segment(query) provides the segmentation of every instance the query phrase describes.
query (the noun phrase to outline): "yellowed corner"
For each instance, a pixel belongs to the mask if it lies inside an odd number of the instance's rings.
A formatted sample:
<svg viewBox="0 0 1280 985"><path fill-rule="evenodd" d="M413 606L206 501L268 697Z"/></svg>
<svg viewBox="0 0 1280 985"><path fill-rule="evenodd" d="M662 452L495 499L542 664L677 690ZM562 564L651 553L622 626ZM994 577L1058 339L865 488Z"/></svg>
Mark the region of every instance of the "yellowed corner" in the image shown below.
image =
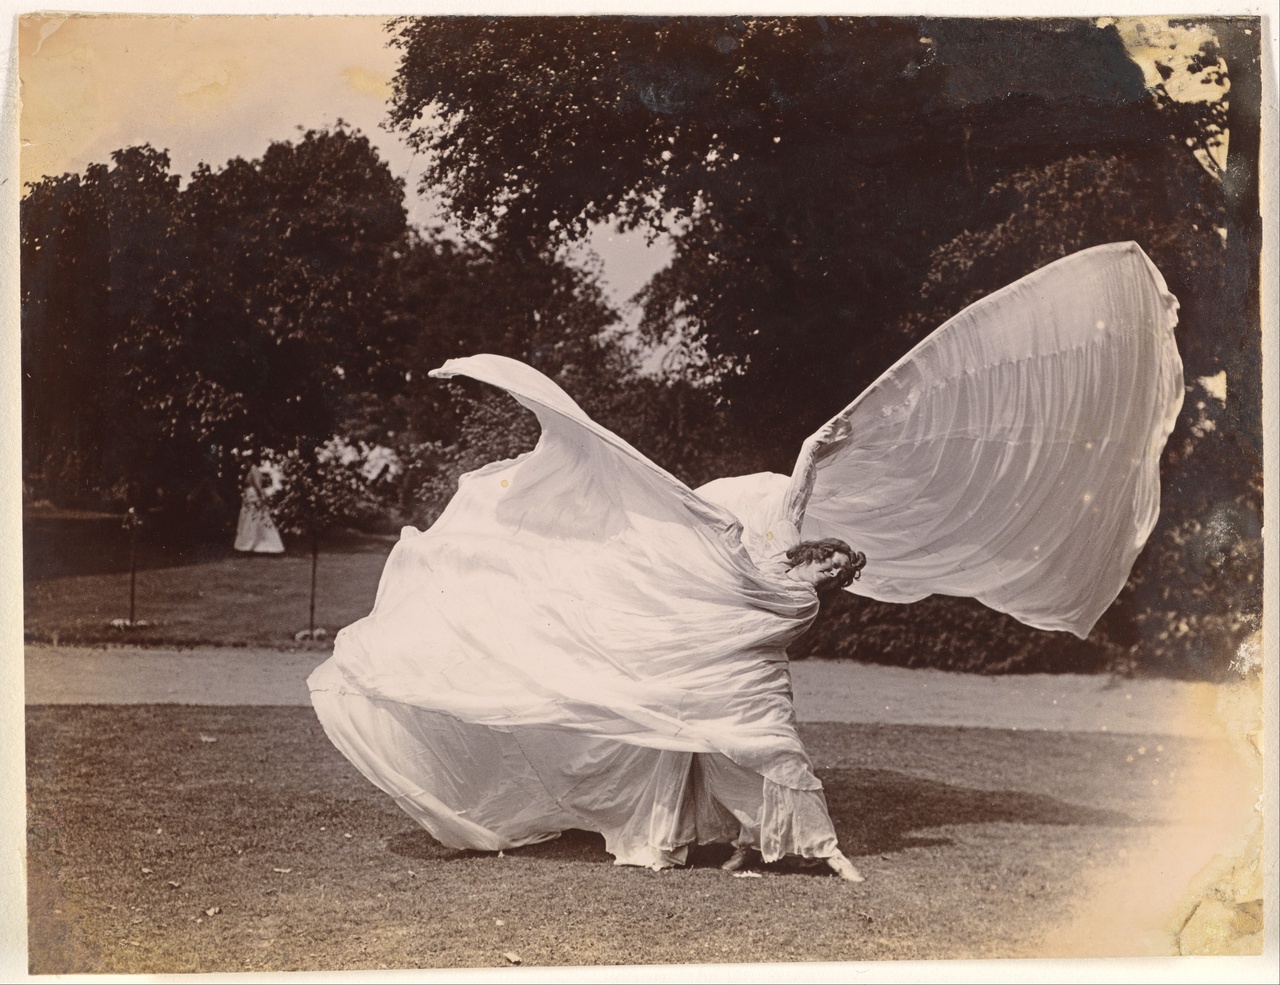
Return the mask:
<svg viewBox="0 0 1280 985"><path fill-rule="evenodd" d="M1263 954L1264 942L1263 707L1263 673L1260 665L1251 665L1230 683L1190 688L1185 711L1193 731L1203 736L1187 768L1172 783L1167 822L1156 826L1128 852L1129 863L1106 870L1093 878L1070 922L1052 934L1038 953L1047 957L1226 956Z"/></svg>

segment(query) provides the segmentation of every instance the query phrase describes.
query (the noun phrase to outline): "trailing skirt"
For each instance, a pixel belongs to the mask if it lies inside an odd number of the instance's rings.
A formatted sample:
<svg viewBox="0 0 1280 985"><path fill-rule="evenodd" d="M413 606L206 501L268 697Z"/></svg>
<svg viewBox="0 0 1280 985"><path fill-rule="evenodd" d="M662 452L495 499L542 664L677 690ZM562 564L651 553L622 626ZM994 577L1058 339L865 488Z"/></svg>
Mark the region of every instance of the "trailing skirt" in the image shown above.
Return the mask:
<svg viewBox="0 0 1280 985"><path fill-rule="evenodd" d="M618 863L660 867L680 863L691 843L728 842L759 847L765 857L832 855L838 849L820 785L797 734L785 647L812 622L818 607L813 588L749 557L735 516L702 498L589 418L555 384L522 363L492 355L449 361L439 375L462 373L502 387L539 416L543 434L532 453L467 474L445 512L427 532L406 527L388 559L371 614L339 633L333 655L309 680L313 703L331 741L440 842L450 847L495 850L543 841L571 828L600 832Z"/></svg>
<svg viewBox="0 0 1280 985"><path fill-rule="evenodd" d="M838 415L845 423L816 455L816 477L800 531L781 514L788 478L770 473L715 481L694 492L588 417L557 385L526 365L494 355L451 360L433 376L465 375L504 389L538 416L543 434L532 453L464 475L455 498L429 531L407 528L387 561L372 614L339 633L333 656L309 678L313 703L330 739L359 769L445 846L495 850L543 841L570 827L598 831L618 863L659 867L679 863L692 843L723 842L758 847L767 861L788 854L825 858L838 850L822 792L796 730L785 648L817 614L814 589L787 577L775 554L799 537L841 536L870 557L865 577L849 590L891 601L911 601L934 592L974 597L1031 625L1085 635L1122 587L1159 513L1159 457L1182 403L1182 375L1173 333L1177 305L1145 253L1131 243L1098 247L1066 258L969 307L925 340Z"/></svg>

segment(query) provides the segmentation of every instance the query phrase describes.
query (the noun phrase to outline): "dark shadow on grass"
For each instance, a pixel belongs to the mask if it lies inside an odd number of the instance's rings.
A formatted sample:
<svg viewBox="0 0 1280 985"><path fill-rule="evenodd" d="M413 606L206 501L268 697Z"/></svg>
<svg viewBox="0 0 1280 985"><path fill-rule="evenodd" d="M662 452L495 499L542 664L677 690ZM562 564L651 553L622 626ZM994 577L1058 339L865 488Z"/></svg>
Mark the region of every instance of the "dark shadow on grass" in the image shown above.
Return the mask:
<svg viewBox="0 0 1280 985"><path fill-rule="evenodd" d="M508 850L503 853L518 858L579 862L593 864L612 864L612 858L605 850L603 836L593 832L571 829L561 833L560 837L541 843ZM494 857L497 852L449 849L442 846L424 830L413 830L403 832L388 839L388 850L408 858L441 862L455 862Z"/></svg>
<svg viewBox="0 0 1280 985"><path fill-rule="evenodd" d="M564 831L558 838L541 843L505 850L503 854L514 859L568 862L586 865L612 866L615 862L605 849L605 839L598 833L574 829ZM423 830L404 832L389 839L386 847L394 853L419 862L452 863L495 858L498 853L490 851L445 849ZM690 845L686 867L693 869L718 869L730 856L733 847L725 844ZM787 858L764 867L769 871L781 874L830 875L826 865L822 861Z"/></svg>
<svg viewBox="0 0 1280 985"><path fill-rule="evenodd" d="M925 779L894 771L850 768L818 770L842 848L850 857L890 853L913 847L950 843L946 838L922 838L911 833L947 826L1002 823L1088 827L1133 827L1141 823L1123 812L1078 805L1045 795L1020 791L973 789Z"/></svg>
<svg viewBox="0 0 1280 985"><path fill-rule="evenodd" d="M26 582L81 575L127 574L129 567L129 536L118 516L48 517L23 518L23 575ZM213 563L234 557L269 564L279 556L246 555L233 550L234 530L200 532L171 527L160 529L144 520L137 542L137 570L151 570ZM327 537L322 546L323 553L387 553L396 537L341 531ZM308 547L285 540L289 554L307 554Z"/></svg>
<svg viewBox="0 0 1280 985"><path fill-rule="evenodd" d="M952 844L949 838L919 833L951 825L974 825L998 823L1084 827L1132 827L1142 824L1123 812L1089 807L1034 793L966 788L887 770L855 769L828 769L819 771L842 850L851 857L889 854L909 849ZM554 840L506 851L512 857L611 865L602 835L571 829ZM495 856L494 852L458 851L443 848L424 831L416 830L395 835L387 844L392 852L419 860L458 861ZM732 851L728 845L691 846L687 862L691 868L719 867ZM789 857L767 866L769 872L829 874L824 864Z"/></svg>

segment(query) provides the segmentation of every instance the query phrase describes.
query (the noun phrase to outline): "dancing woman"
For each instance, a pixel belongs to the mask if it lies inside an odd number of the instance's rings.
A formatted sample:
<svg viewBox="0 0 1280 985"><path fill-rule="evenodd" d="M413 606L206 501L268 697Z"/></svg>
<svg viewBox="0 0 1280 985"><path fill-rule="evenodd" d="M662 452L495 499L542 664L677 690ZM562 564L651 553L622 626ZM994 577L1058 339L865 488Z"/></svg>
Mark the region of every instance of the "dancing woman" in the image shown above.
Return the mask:
<svg viewBox="0 0 1280 985"><path fill-rule="evenodd" d="M449 507L427 532L407 528L389 557L372 613L339 634L333 656L309 679L313 703L329 737L354 764L445 846L497 850L544 841L569 828L600 832L617 863L660 868L683 863L691 843L731 843L735 868L757 851L767 862L789 854L822 859L844 879L861 878L839 849L822 790L795 729L786 648L817 614L819 588L833 587L904 603L935 593L971 596L1034 626L1085 635L1118 593L1159 512L1159 456L1182 402L1182 375L1172 332L1177 307L1158 272L1135 244L1111 244L1065 258L966 309L920 344L806 443L793 474L724 478L693 491L591 419L556 385L524 364L492 355L451 360L433 376L465 375L504 389L538 416L543 435L533 452L465 475Z"/></svg>

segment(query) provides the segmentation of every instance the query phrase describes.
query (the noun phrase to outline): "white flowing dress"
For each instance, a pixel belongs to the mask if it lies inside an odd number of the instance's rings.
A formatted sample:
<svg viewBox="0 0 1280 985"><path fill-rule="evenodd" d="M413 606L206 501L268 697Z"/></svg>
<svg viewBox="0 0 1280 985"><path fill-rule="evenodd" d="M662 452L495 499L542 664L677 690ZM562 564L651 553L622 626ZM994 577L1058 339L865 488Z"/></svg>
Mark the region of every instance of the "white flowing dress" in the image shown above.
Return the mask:
<svg viewBox="0 0 1280 985"><path fill-rule="evenodd" d="M255 485L247 484L242 491L242 506L239 514L234 549L240 552L278 554L285 550L282 540L270 513L269 505L265 497Z"/></svg>
<svg viewBox="0 0 1280 985"><path fill-rule="evenodd" d="M1158 514L1160 454L1182 401L1181 367L1172 335L1176 305L1158 272L1135 244L1114 244L1067 257L965 310L923 342L839 415L835 436L819 448L806 513L787 505L788 477L770 474L719 480L695 492L588 417L557 385L522 363L492 355L450 360L433 376L465 375L505 389L538 416L543 435L532 453L469 473L440 519L426 532L407 527L389 557L371 614L339 633L333 656L309 678L314 706L332 742L443 845L493 851L546 840L571 827L600 832L617 863L661 867L680 863L690 843L724 842L758 847L767 861L788 854L825 858L838 850L823 794L796 731L785 648L817 614L814 589L787 576L776 556L799 537L840 536L869 555L864 578L850 589L878 598L907 602L933 592L973 596L1030 624L1085 635L1122 586Z"/></svg>

